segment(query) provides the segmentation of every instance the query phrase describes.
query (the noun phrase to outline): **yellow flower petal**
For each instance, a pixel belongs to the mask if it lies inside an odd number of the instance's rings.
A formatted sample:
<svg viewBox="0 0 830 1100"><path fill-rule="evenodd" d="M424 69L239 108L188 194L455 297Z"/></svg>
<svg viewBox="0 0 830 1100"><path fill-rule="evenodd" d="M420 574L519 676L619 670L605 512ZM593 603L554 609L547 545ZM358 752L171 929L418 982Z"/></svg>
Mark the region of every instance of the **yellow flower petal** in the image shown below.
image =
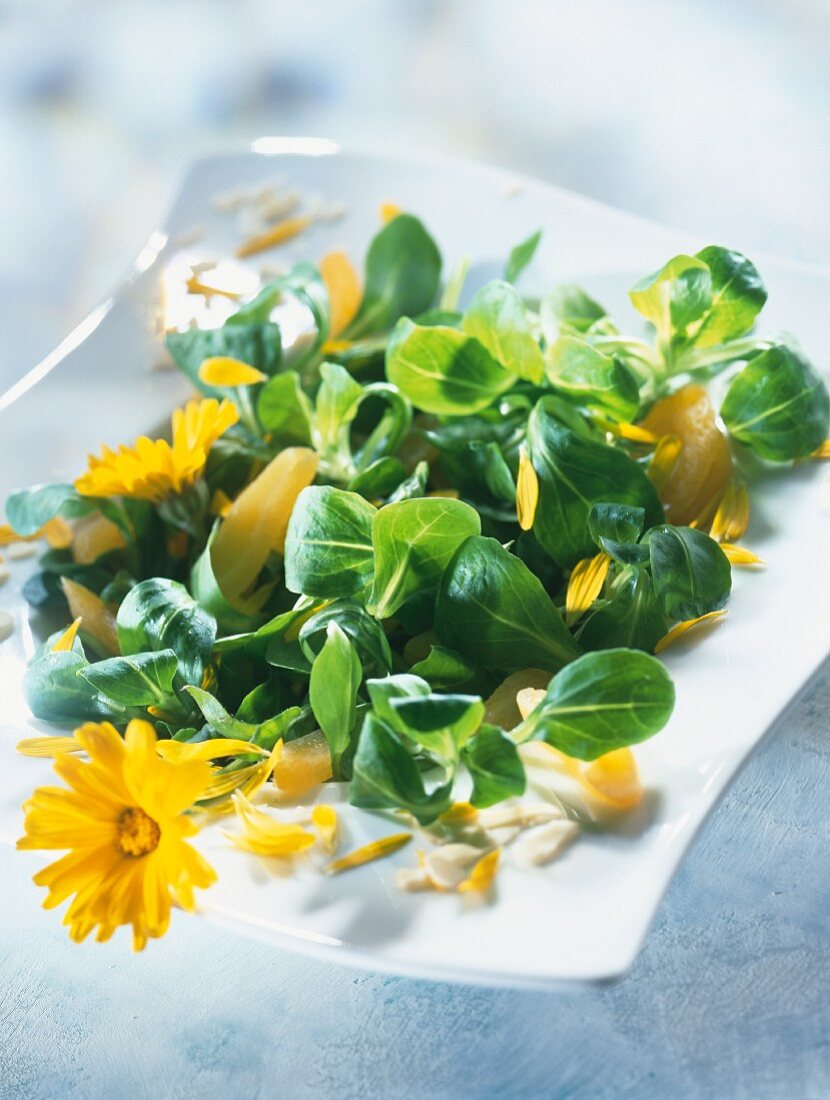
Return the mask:
<svg viewBox="0 0 830 1100"><path fill-rule="evenodd" d="M339 826L338 815L332 806L319 804L312 809L312 821L320 836L321 841L327 852L332 854L337 850L339 839Z"/></svg>
<svg viewBox="0 0 830 1100"><path fill-rule="evenodd" d="M713 519L709 534L716 541L733 543L744 535L748 527L750 515L750 507L748 494L745 484L729 482L724 490Z"/></svg>
<svg viewBox="0 0 830 1100"><path fill-rule="evenodd" d="M470 803L462 801L453 803L450 808L440 815L438 820L441 824L448 825L452 825L469 822L475 819L478 815L478 809Z"/></svg>
<svg viewBox="0 0 830 1100"><path fill-rule="evenodd" d="M100 597L89 589L64 576L61 580L61 585L72 615L80 621L85 635L92 638L106 655L117 656L121 653L117 630L115 616Z"/></svg>
<svg viewBox="0 0 830 1100"><path fill-rule="evenodd" d="M349 349L352 345L352 341L344 339L332 339L325 342L320 350L324 356L335 356Z"/></svg>
<svg viewBox="0 0 830 1100"><path fill-rule="evenodd" d="M162 758L173 761L192 760L212 761L219 758L246 755L269 755L266 749L247 741L219 737L196 743L179 742L171 740L158 741L156 751Z"/></svg>
<svg viewBox="0 0 830 1100"><path fill-rule="evenodd" d="M249 799L261 789L270 778L281 757L283 750L283 740L279 739L270 754L259 763L240 768L215 772L200 802L200 808L211 812L224 813L229 811L232 807L230 796L236 792Z"/></svg>
<svg viewBox="0 0 830 1100"><path fill-rule="evenodd" d="M611 562L610 556L603 551L591 559L583 559L574 566L568 584L566 595L566 616L572 621L589 609L601 592L607 576Z"/></svg>
<svg viewBox="0 0 830 1100"><path fill-rule="evenodd" d="M294 238L306 230L313 222L313 217L301 215L283 219L270 228L247 239L236 250L236 257L241 258L253 255L277 246Z"/></svg>
<svg viewBox="0 0 830 1100"><path fill-rule="evenodd" d="M520 450L516 495L516 505L517 517L520 528L525 531L530 530L533 526L539 498L539 481L536 472L524 446Z"/></svg>
<svg viewBox="0 0 830 1100"><path fill-rule="evenodd" d="M825 459L830 458L830 439L827 439L809 456L814 459Z"/></svg>
<svg viewBox="0 0 830 1100"><path fill-rule="evenodd" d="M720 610L711 612L699 617L676 624L657 643L654 648L654 654L659 653L675 642L679 638L688 631L703 623L712 623L721 619L727 615L727 610Z"/></svg>
<svg viewBox="0 0 830 1100"><path fill-rule="evenodd" d="M24 739L17 743L16 748L22 755L39 758L56 756L60 754L83 752L82 748L73 736L45 736Z"/></svg>
<svg viewBox="0 0 830 1100"><path fill-rule="evenodd" d="M329 342L335 340L351 321L357 312L362 298L362 290L359 276L345 253L341 251L334 251L323 256L318 265L320 275L328 294L330 309Z"/></svg>
<svg viewBox="0 0 830 1100"><path fill-rule="evenodd" d="M64 632L52 647L52 652L66 652L71 650L80 625L82 621L81 617L77 617L69 627Z"/></svg>
<svg viewBox="0 0 830 1100"><path fill-rule="evenodd" d="M669 434L661 437L656 446L647 469L648 476L659 493L672 475L683 448L683 443L679 436Z"/></svg>
<svg viewBox="0 0 830 1100"><path fill-rule="evenodd" d="M659 437L646 429L637 425L624 422L618 423L601 418L597 418L597 423L606 431L615 436L629 441L647 445L656 445L659 441Z"/></svg>
<svg viewBox="0 0 830 1100"><path fill-rule="evenodd" d="M379 840L371 842L330 863L326 868L327 874L337 874L345 871L385 857L397 851L411 841L413 835L409 833L391 834Z"/></svg>
<svg viewBox="0 0 830 1100"><path fill-rule="evenodd" d="M724 553L732 565L742 566L757 565L764 565L766 564L762 558L745 548L729 543L725 542L721 544L721 549Z"/></svg>
<svg viewBox="0 0 830 1100"><path fill-rule="evenodd" d="M382 203L379 208L379 214L381 222L385 224L391 221L402 213L401 207L392 202L387 201Z"/></svg>
<svg viewBox="0 0 830 1100"><path fill-rule="evenodd" d="M475 864L469 875L457 888L459 893L474 892L485 893L491 889L498 868L500 857L500 851L497 847L485 855Z"/></svg>
<svg viewBox="0 0 830 1100"><path fill-rule="evenodd" d="M203 296L207 300L215 296L224 297L234 301L239 300L242 295L238 292L220 288L209 285L202 282L198 275L194 273L186 280L186 289L188 294L198 294Z"/></svg>
<svg viewBox="0 0 830 1100"><path fill-rule="evenodd" d="M241 386L247 386L266 381L268 376L259 370L240 360L229 357L218 356L205 359L199 368L198 375L200 380L206 385L222 388L231 388Z"/></svg>
<svg viewBox="0 0 830 1100"><path fill-rule="evenodd" d="M295 823L283 823L252 805L249 799L242 792L237 792L232 796L233 806L242 828L242 833L225 833L226 838L239 847L258 855L281 857L296 855L310 848L315 842L315 836Z"/></svg>

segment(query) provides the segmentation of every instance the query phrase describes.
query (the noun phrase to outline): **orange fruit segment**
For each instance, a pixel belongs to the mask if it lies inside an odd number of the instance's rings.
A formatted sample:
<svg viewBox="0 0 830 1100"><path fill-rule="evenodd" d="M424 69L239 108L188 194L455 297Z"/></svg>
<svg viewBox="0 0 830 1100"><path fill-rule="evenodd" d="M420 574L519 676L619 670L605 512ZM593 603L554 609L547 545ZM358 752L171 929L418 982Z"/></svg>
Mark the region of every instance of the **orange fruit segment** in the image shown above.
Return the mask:
<svg viewBox="0 0 830 1100"><path fill-rule="evenodd" d="M507 730L512 729L520 723L523 717L517 702L518 693L526 689L538 689L544 692L550 681L552 673L537 669L529 668L514 672L507 676L485 701L485 712L484 721Z"/></svg>
<svg viewBox="0 0 830 1100"><path fill-rule="evenodd" d="M95 513L78 521L75 526L72 550L74 559L78 564L91 564L99 557L107 552L125 547L124 537L120 529L112 522L99 513Z"/></svg>
<svg viewBox="0 0 830 1100"><path fill-rule="evenodd" d="M225 598L232 603L239 600L255 581L271 552L283 553L288 523L295 503L301 491L314 481L317 468L317 455L308 448L294 447L283 450L239 495L228 510L211 546L211 562L215 576Z"/></svg>
<svg viewBox="0 0 830 1100"><path fill-rule="evenodd" d="M340 251L334 251L323 256L319 263L320 276L328 292L330 307L330 319L329 338L336 338L348 325L356 314L361 302L362 294L361 281L347 255Z"/></svg>
<svg viewBox="0 0 830 1100"><path fill-rule="evenodd" d="M300 796L315 786L332 778L332 764L328 744L322 731L317 730L305 736L284 744L281 756L274 770L274 782L282 793L292 796Z"/></svg>
<svg viewBox="0 0 830 1100"><path fill-rule="evenodd" d="M724 488L731 474L731 454L727 438L718 426L715 410L704 388L693 383L656 403L640 425L660 438L671 434L681 440L682 448L674 468L659 490L669 521L675 524L687 524L697 517Z"/></svg>
<svg viewBox="0 0 830 1100"><path fill-rule="evenodd" d="M111 610L97 594L69 578L63 577L61 583L72 617L81 619L81 629L96 641L107 655L117 655L121 652L117 633L115 616Z"/></svg>

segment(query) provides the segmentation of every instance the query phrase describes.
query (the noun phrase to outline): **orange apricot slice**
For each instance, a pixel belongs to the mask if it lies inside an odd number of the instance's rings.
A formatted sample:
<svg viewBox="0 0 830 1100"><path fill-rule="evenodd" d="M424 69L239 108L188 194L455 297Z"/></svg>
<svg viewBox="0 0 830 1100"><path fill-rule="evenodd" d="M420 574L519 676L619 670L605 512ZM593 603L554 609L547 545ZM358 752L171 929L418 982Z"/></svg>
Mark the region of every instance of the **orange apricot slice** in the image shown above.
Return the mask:
<svg viewBox="0 0 830 1100"><path fill-rule="evenodd" d="M284 744L281 756L274 770L274 782L282 793L295 797L303 794L315 786L332 778L332 763L328 744L322 731L317 730L309 734Z"/></svg>

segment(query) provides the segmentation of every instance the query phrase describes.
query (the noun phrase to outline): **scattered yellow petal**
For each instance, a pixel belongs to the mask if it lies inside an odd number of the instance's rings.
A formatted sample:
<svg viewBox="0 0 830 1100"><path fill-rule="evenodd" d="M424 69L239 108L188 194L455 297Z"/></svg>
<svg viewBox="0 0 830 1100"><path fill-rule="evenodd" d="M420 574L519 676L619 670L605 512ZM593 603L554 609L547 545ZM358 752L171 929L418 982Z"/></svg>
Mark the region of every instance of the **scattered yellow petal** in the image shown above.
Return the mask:
<svg viewBox="0 0 830 1100"><path fill-rule="evenodd" d="M402 213L401 207L393 202L386 201L382 203L379 208L379 213L380 219L383 224L387 224Z"/></svg>
<svg viewBox="0 0 830 1100"><path fill-rule="evenodd" d="M657 643L654 648L654 653L659 653L675 642L682 635L702 623L712 623L726 616L727 610L720 610L711 612L699 617L676 624Z"/></svg>
<svg viewBox="0 0 830 1100"><path fill-rule="evenodd" d="M84 634L92 638L107 655L119 655L121 651L116 626L116 619L111 610L97 594L67 577L63 577L60 582L73 618L81 618Z"/></svg>
<svg viewBox="0 0 830 1100"><path fill-rule="evenodd" d="M275 820L273 816L255 807L243 793L237 792L232 795L233 806L243 830L241 833L225 833L226 838L238 847L258 855L282 857L296 855L310 848L315 842L316 836L295 823L285 823Z"/></svg>
<svg viewBox="0 0 830 1100"><path fill-rule="evenodd" d="M597 418L597 423L606 431L615 436L629 441L653 446L658 443L659 437L652 432L640 426L624 422L618 423L601 418Z"/></svg>
<svg viewBox="0 0 830 1100"><path fill-rule="evenodd" d="M400 833L390 835L379 840L371 842L330 863L326 868L327 874L337 874L385 857L397 851L411 841L412 833Z"/></svg>
<svg viewBox="0 0 830 1100"><path fill-rule="evenodd" d="M198 275L194 273L186 280L186 287L188 294L200 294L207 300L215 296L224 297L234 301L238 300L242 297L241 293L208 285L201 281Z"/></svg>
<svg viewBox="0 0 830 1100"><path fill-rule="evenodd" d="M754 553L745 548L729 543L725 542L721 544L721 549L724 553L732 565L742 566L755 565L765 565L764 560Z"/></svg>
<svg viewBox="0 0 830 1100"><path fill-rule="evenodd" d="M74 641L82 621L81 617L77 617L56 642L52 647L52 652L64 652L71 651L73 646Z"/></svg>
<svg viewBox="0 0 830 1100"><path fill-rule="evenodd" d="M500 860L500 850L496 848L479 859L473 868L470 874L458 887L458 893L474 892L483 893L488 892L493 884Z"/></svg>
<svg viewBox="0 0 830 1100"><path fill-rule="evenodd" d="M710 537L718 541L733 543L744 535L749 524L750 512L749 496L745 484L741 483L729 482L724 490L710 529Z"/></svg>
<svg viewBox="0 0 830 1100"><path fill-rule="evenodd" d="M539 705L547 693L543 690L531 688L525 688L517 692L516 697L516 703L522 719L526 719L531 712Z"/></svg>
<svg viewBox="0 0 830 1100"><path fill-rule="evenodd" d="M124 536L118 526L100 513L97 512L76 522L72 547L73 559L80 564L91 564L104 554L114 550L123 549L126 545Z"/></svg>
<svg viewBox="0 0 830 1100"><path fill-rule="evenodd" d="M323 256L318 265L320 275L328 294L330 309L329 342L335 339L349 324L357 312L362 296L360 278L345 252L335 250Z"/></svg>
<svg viewBox="0 0 830 1100"><path fill-rule="evenodd" d="M218 356L205 359L199 368L198 375L200 380L206 385L222 388L229 388L253 385L267 380L267 375L243 361L231 357Z"/></svg>
<svg viewBox="0 0 830 1100"><path fill-rule="evenodd" d="M237 791L249 799L261 789L269 779L280 759L283 749L283 740L279 739L270 754L259 763L236 769L216 771L200 802L211 804L199 807L212 812L225 813L231 808L230 795Z"/></svg>
<svg viewBox="0 0 830 1100"><path fill-rule="evenodd" d="M267 230L251 237L241 244L236 250L236 257L242 258L256 254L291 240L306 230L313 222L313 218L306 215L301 215L283 219Z"/></svg>
<svg viewBox="0 0 830 1100"><path fill-rule="evenodd" d="M205 760L210 761L221 758L244 755L270 755L263 747L242 740L229 738L213 738L197 743L190 743L167 740L157 741L156 752L163 758L177 762L184 760Z"/></svg>
<svg viewBox="0 0 830 1100"><path fill-rule="evenodd" d="M670 434L661 437L657 444L647 469L648 476L659 493L660 493L672 475L683 448L683 443L679 436Z"/></svg>
<svg viewBox="0 0 830 1100"><path fill-rule="evenodd" d="M211 560L214 573L224 596L231 603L240 600L255 582L271 552L283 553L288 522L296 500L302 490L314 482L318 460L314 451L301 447L290 447L280 452L250 484L236 498L223 521L211 546Z"/></svg>
<svg viewBox="0 0 830 1100"><path fill-rule="evenodd" d="M814 459L825 459L830 458L830 439L827 439L809 456Z"/></svg>
<svg viewBox="0 0 830 1100"><path fill-rule="evenodd" d="M524 446L522 446L520 453L516 493L516 507L518 522L521 529L526 531L530 530L533 526L539 498L539 483L538 476Z"/></svg>
<svg viewBox="0 0 830 1100"><path fill-rule="evenodd" d="M461 823L467 823L473 820L477 817L479 812L477 808L468 802L460 801L462 802L455 802L443 813L438 817L438 821L442 824L447 825L453 825Z"/></svg>
<svg viewBox="0 0 830 1100"><path fill-rule="evenodd" d="M320 804L313 807L311 816L312 822L319 834L322 843L328 853L333 854L337 849L339 841L339 828L338 815L332 806Z"/></svg>
<svg viewBox="0 0 830 1100"><path fill-rule="evenodd" d="M16 747L17 751L26 756L39 758L52 757L63 754L80 752L84 751L82 747L73 736L44 736L24 739L19 742Z"/></svg>
<svg viewBox="0 0 830 1100"><path fill-rule="evenodd" d="M606 579L611 562L610 556L606 552L601 552L594 557L580 560L573 568L568 584L566 595L566 615L571 622L589 609L601 592Z"/></svg>

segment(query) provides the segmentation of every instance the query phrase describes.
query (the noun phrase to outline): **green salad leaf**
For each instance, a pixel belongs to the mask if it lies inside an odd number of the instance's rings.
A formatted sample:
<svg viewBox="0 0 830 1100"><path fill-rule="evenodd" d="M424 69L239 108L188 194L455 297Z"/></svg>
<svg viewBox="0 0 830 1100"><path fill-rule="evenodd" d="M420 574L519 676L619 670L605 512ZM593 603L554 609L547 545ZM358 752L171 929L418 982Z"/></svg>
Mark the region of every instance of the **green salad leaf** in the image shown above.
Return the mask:
<svg viewBox="0 0 830 1100"><path fill-rule="evenodd" d="M329 486L312 486L302 491L291 514L285 545L285 583L288 590L295 593L327 598L357 595L368 588L372 581L374 562L372 535L373 520L377 510L359 494Z"/></svg>

